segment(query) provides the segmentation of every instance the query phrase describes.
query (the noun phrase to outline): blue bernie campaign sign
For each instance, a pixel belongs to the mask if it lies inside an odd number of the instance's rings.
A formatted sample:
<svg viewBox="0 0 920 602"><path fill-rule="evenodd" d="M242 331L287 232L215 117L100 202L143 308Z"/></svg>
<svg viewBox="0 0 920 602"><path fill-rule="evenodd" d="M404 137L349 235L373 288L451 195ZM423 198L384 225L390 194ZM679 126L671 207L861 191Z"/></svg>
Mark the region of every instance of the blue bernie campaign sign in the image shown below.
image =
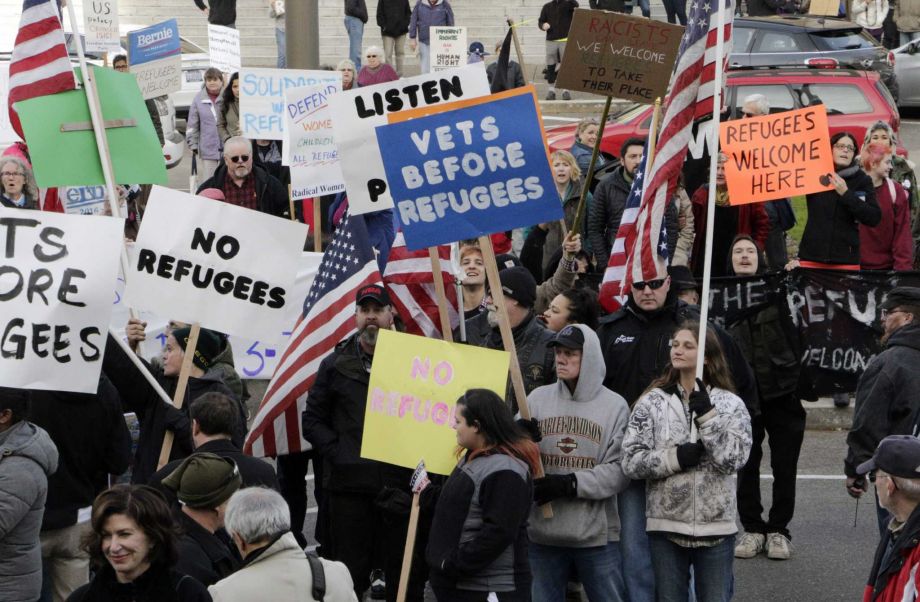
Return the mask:
<svg viewBox="0 0 920 602"><path fill-rule="evenodd" d="M146 28L129 32L128 36L129 54L132 66L134 66L169 57L181 55L181 44L178 26L176 19L171 19Z"/></svg>
<svg viewBox="0 0 920 602"><path fill-rule="evenodd" d="M563 214L549 164L534 96L529 91L491 100L487 97L473 101L463 107L376 127L376 133L396 212L401 223L408 248L414 250L560 219Z"/></svg>

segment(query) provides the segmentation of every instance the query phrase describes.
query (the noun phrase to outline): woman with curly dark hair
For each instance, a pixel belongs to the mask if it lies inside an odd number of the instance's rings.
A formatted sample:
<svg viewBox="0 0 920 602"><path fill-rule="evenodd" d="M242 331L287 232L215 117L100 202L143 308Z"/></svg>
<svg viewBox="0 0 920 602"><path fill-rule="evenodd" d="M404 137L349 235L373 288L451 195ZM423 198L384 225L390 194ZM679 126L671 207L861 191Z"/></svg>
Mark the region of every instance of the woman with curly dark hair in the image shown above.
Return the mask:
<svg viewBox="0 0 920 602"><path fill-rule="evenodd" d="M239 104L240 90L239 73L235 72L230 76L229 80L222 93L219 108L217 124L220 139L222 144L232 136L242 136L239 113Z"/></svg>
<svg viewBox="0 0 920 602"><path fill-rule="evenodd" d="M156 490L147 486L117 485L101 493L94 501L91 518L91 530L83 545L97 571L90 583L79 588L68 598L68 602L209 602L211 598L204 586L194 578L177 573L173 568L177 558L177 528L165 498Z"/></svg>

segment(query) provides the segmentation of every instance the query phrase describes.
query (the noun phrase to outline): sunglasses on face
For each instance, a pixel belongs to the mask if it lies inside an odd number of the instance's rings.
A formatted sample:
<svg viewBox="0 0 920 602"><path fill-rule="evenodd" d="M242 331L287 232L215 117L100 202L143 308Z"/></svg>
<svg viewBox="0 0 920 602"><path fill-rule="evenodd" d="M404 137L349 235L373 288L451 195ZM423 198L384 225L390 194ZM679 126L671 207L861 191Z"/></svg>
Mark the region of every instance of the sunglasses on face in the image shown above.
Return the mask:
<svg viewBox="0 0 920 602"><path fill-rule="evenodd" d="M664 279L655 279L655 280L635 282L631 285L634 289L641 291L647 287L652 290L656 290L660 289L663 285L665 281Z"/></svg>
<svg viewBox="0 0 920 602"><path fill-rule="evenodd" d="M250 155L239 155L237 156L233 156L228 158L234 163L244 163L249 161L250 157Z"/></svg>

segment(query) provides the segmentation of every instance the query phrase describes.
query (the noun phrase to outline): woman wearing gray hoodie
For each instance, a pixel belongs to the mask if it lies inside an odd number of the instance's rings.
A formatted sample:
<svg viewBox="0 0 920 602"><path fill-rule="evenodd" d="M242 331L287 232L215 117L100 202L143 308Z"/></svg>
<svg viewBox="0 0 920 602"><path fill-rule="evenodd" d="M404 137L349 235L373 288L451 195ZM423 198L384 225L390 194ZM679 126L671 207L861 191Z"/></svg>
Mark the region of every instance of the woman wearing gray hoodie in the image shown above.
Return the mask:
<svg viewBox="0 0 920 602"><path fill-rule="evenodd" d="M533 602L556 602L565 598L567 580L575 568L589 599L615 602L626 599L619 543L619 522L615 496L630 483L621 466L621 446L629 416L629 409L624 398L603 386L606 370L597 335L585 325L573 324L563 327L548 344L554 348L558 382L536 388L527 398L531 414L539 425L542 436L539 446L546 476L534 482L534 498L537 506L552 501L553 517L547 519L535 505L531 513L528 534L531 542L530 559L533 576Z"/></svg>

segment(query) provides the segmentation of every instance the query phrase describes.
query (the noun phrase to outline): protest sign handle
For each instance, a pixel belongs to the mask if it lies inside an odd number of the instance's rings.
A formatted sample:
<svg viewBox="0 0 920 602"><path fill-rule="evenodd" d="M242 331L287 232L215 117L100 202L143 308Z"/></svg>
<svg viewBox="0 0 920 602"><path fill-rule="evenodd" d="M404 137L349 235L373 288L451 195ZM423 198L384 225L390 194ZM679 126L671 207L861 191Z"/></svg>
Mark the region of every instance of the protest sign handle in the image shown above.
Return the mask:
<svg viewBox="0 0 920 602"><path fill-rule="evenodd" d="M294 201L292 194L292 187L289 183L288 188L288 197L289 203L290 217L291 221L296 221L296 217Z"/></svg>
<svg viewBox="0 0 920 602"><path fill-rule="evenodd" d="M521 45L518 36L516 28L512 18L508 16L507 22L512 32L512 39L518 59L518 62L522 73L526 74L527 72Z"/></svg>
<svg viewBox="0 0 920 602"><path fill-rule="evenodd" d="M599 124L597 138L594 145L586 176L582 188L581 195L572 224L571 230L576 233L580 232L580 226L584 216L586 205L586 199L594 174L596 162L600 152L600 147L603 136L605 126L609 113L612 101L612 97L608 96L605 103L601 120Z"/></svg>
<svg viewBox="0 0 920 602"><path fill-rule="evenodd" d="M322 238L321 215L321 197L314 197L312 201L313 217L314 247L314 252L321 253L322 251Z"/></svg>
<svg viewBox="0 0 920 602"><path fill-rule="evenodd" d="M187 386L200 332L200 324L196 322L191 327L190 333L187 342L183 359L180 370L179 378L173 401L173 406L177 409L181 409L183 405ZM165 433L157 467L157 471L168 463L174 438L174 433L168 429Z"/></svg>
<svg viewBox="0 0 920 602"><path fill-rule="evenodd" d="M522 418L528 421L531 417L513 337L504 301L504 295L501 285L495 256L490 236L479 236L479 246L483 253L484 260L489 287L494 303L498 309L499 317L499 326L502 338L504 350L510 353L510 368L513 390L518 403L519 412ZM544 518L550 518L554 515L550 504L546 504L541 507ZM541 464L535 478L542 478L544 474Z"/></svg>
<svg viewBox="0 0 920 602"><path fill-rule="evenodd" d="M109 333L112 337L119 345L127 356L151 386L157 393L163 402L172 406L172 401L169 396L152 375L144 364L137 356L136 352L129 347L126 341L110 328Z"/></svg>
<svg viewBox="0 0 920 602"><path fill-rule="evenodd" d="M403 560L401 570L397 594L397 602L405 602L406 598L412 560L414 552L415 543L418 521L420 510L420 492L413 493Z"/></svg>
<svg viewBox="0 0 920 602"><path fill-rule="evenodd" d="M428 248L438 306L442 335L442 339L447 342L453 342L450 319L447 306L446 291L444 283L438 247L433 246Z"/></svg>

